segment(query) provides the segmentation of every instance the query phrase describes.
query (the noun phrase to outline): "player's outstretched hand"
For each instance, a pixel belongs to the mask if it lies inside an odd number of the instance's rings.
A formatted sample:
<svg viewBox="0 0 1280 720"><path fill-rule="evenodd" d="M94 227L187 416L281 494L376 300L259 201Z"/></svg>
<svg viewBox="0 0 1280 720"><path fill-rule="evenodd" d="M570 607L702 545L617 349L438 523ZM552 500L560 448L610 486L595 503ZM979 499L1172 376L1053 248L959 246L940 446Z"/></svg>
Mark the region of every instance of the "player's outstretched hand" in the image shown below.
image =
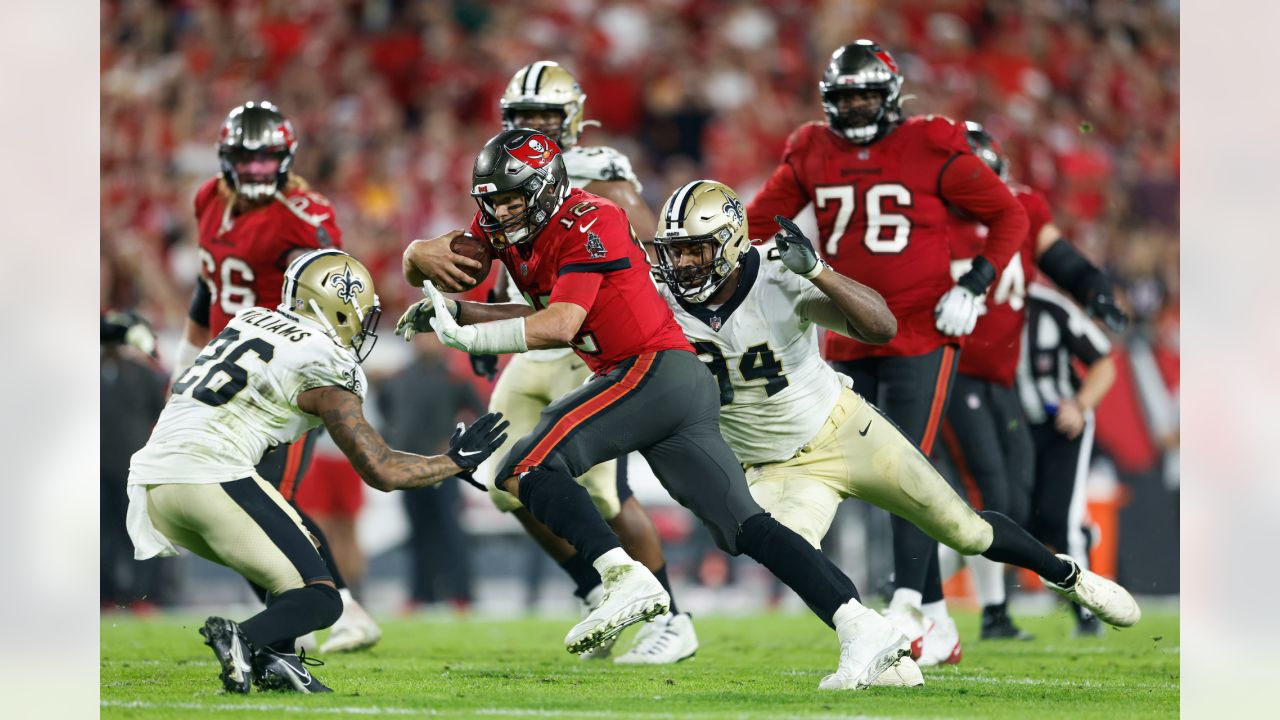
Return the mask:
<svg viewBox="0 0 1280 720"><path fill-rule="evenodd" d="M459 235L463 234L464 230L458 229L428 240L416 239L406 249L402 257L402 270L407 280L411 285L420 286L424 280L433 281L449 292L461 292L473 287L476 281L461 268L469 268L477 270L483 267L479 261L454 252L451 247L452 240Z"/></svg>
<svg viewBox="0 0 1280 720"><path fill-rule="evenodd" d="M781 215L776 215L775 220L781 229L774 237L774 242L783 263L791 272L811 280L822 272L824 266L819 259L812 243L791 220Z"/></svg>
<svg viewBox="0 0 1280 720"><path fill-rule="evenodd" d="M475 342L478 332L474 326L461 326L457 323L453 313L449 309L449 302L429 280L423 283L422 288L435 308L428 321L429 326L435 330L442 343L448 346L468 353Z"/></svg>
<svg viewBox="0 0 1280 720"><path fill-rule="evenodd" d="M476 420L468 427L459 421L450 441L446 455L456 464L465 471L473 470L497 450L507 438L505 431L509 424L500 413L487 413Z"/></svg>
<svg viewBox="0 0 1280 720"><path fill-rule="evenodd" d="M1103 292L1099 292L1092 297L1087 304L1086 310L1091 317L1101 320L1112 332L1119 334L1125 331L1128 321L1127 316L1116 304L1110 294Z"/></svg>
<svg viewBox="0 0 1280 720"><path fill-rule="evenodd" d="M942 296L935 308L936 328L945 335L956 337L967 335L972 332L983 309L983 299L964 286L957 284Z"/></svg>
<svg viewBox="0 0 1280 720"><path fill-rule="evenodd" d="M394 334L409 342L416 333L431 331L430 320L435 315L435 304L429 296L412 304L404 314L398 320ZM445 304L452 317L456 318L458 311L458 306L455 300L445 298Z"/></svg>

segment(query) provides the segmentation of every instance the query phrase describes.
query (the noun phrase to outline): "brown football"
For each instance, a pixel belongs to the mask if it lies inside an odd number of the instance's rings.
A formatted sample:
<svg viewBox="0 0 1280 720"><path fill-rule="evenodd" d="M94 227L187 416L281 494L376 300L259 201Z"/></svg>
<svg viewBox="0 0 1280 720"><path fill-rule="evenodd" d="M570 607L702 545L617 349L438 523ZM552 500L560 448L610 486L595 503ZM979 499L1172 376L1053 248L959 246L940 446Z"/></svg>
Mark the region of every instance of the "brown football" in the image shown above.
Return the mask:
<svg viewBox="0 0 1280 720"><path fill-rule="evenodd" d="M471 287L481 284L489 273L493 258L491 247L488 242L477 237L468 232L464 232L451 240L450 247L453 252L478 261L483 265L480 269L463 268L466 273L472 277L474 281Z"/></svg>

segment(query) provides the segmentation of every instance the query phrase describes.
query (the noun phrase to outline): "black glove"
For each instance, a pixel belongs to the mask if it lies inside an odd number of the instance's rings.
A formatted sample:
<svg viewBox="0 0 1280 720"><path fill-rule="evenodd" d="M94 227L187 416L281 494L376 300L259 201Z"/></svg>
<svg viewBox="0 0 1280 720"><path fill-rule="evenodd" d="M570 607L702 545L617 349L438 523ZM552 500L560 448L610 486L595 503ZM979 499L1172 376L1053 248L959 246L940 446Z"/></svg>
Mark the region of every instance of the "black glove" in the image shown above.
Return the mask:
<svg viewBox="0 0 1280 720"><path fill-rule="evenodd" d="M1124 312L1117 306L1112 296L1105 292L1099 292L1092 297L1087 304L1086 310L1091 317L1101 320L1111 331L1118 334L1123 332L1127 328L1128 319Z"/></svg>
<svg viewBox="0 0 1280 720"><path fill-rule="evenodd" d="M510 423L502 419L501 413L489 413L477 419L469 428L460 421L449 443L449 448L445 454L464 471L457 476L482 489L486 489L472 478L470 473L498 449L507 438L505 431Z"/></svg>
<svg viewBox="0 0 1280 720"><path fill-rule="evenodd" d="M493 354L469 354L469 359L473 373L477 376L486 378L487 380L492 381L496 375L498 363L498 356Z"/></svg>
<svg viewBox="0 0 1280 720"><path fill-rule="evenodd" d="M807 279L812 279L821 272L824 267L815 250L812 243L791 220L781 215L776 215L775 220L781 229L773 238L783 264L792 272Z"/></svg>

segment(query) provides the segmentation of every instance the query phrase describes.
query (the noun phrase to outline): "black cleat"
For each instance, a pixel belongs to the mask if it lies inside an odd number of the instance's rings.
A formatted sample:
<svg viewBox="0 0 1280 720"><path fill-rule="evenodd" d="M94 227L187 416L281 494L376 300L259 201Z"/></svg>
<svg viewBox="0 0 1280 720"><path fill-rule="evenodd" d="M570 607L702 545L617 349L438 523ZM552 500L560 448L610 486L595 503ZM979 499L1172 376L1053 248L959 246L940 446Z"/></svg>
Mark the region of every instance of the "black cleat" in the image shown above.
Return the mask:
<svg viewBox="0 0 1280 720"><path fill-rule="evenodd" d="M212 648L221 666L220 678L226 691L235 693L246 694L250 691L251 664L250 659L253 655L251 647L236 623L221 617L209 617L199 632L205 639L205 644Z"/></svg>
<svg viewBox="0 0 1280 720"><path fill-rule="evenodd" d="M1072 633L1073 637L1102 637L1105 633L1105 627L1097 617L1087 610L1073 605L1075 611L1076 623Z"/></svg>
<svg viewBox="0 0 1280 720"><path fill-rule="evenodd" d="M1007 613L1007 602L996 605L983 606L980 639L986 640L996 639L1032 640L1034 636L1017 627Z"/></svg>
<svg viewBox="0 0 1280 720"><path fill-rule="evenodd" d="M305 654L280 653L269 648L263 648L253 656L252 667L253 680L260 690L272 690L295 691L305 693L327 693L333 691L323 684L308 671L306 666L323 666L323 662L313 658L307 658Z"/></svg>

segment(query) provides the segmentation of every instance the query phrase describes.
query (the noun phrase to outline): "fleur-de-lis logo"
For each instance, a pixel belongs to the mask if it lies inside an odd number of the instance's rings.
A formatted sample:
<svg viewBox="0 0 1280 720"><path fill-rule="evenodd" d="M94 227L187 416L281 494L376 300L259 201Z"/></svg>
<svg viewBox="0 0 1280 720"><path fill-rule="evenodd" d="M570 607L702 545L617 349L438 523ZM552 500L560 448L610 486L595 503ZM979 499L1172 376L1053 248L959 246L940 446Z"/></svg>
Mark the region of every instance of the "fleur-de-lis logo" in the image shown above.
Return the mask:
<svg viewBox="0 0 1280 720"><path fill-rule="evenodd" d="M344 265L344 273L340 275L334 274L330 280L330 284L338 289L336 294L339 299L348 304L354 305L354 299L357 294L365 289L365 284L361 279L353 275L349 264Z"/></svg>
<svg viewBox="0 0 1280 720"><path fill-rule="evenodd" d="M736 198L732 197L725 193L724 196L726 201L722 207L722 211L727 214L732 216L738 224L742 224L745 214L741 202Z"/></svg>

